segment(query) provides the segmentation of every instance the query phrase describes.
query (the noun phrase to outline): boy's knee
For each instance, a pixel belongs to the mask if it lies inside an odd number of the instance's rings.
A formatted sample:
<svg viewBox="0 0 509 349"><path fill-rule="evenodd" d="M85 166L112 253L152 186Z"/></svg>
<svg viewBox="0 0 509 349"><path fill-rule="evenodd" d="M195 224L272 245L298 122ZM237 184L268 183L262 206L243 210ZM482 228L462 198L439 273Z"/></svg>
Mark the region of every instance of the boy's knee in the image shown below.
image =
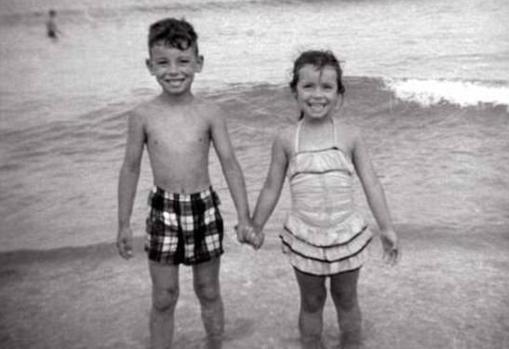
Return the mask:
<svg viewBox="0 0 509 349"><path fill-rule="evenodd" d="M196 294L200 301L210 303L214 302L220 299L220 294L219 287L214 284L203 283L197 282L194 286Z"/></svg>
<svg viewBox="0 0 509 349"><path fill-rule="evenodd" d="M167 289L154 290L153 295L152 304L154 309L160 312L164 312L169 310L175 308L176 304L178 300L179 292L179 288L165 288Z"/></svg>

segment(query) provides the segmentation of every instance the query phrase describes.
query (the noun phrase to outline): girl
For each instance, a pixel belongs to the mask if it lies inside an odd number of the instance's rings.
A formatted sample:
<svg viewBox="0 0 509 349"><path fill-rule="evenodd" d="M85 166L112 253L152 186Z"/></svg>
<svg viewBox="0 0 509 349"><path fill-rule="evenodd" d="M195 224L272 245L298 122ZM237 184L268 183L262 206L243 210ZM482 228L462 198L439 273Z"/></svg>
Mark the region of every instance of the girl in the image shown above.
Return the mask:
<svg viewBox="0 0 509 349"><path fill-rule="evenodd" d="M352 182L355 172L360 179L370 207L379 226L384 249L384 255L392 265L398 260L398 241L393 227L382 187L371 164L366 147L357 128L335 120L333 115L338 104L342 103L345 90L342 81L342 70L336 57L330 51L306 51L295 60L290 87L297 101L301 115L298 123L289 127L277 135L272 147L272 157L269 171L255 208L253 222L258 241L263 241L263 228L278 201L286 174L290 184L292 207L280 236L285 253L294 269L301 296L299 328L303 348L324 348L321 338L323 309L326 297L325 278L330 277L330 292L336 308L341 335L341 348L359 348L361 337L361 317L357 296L357 283L360 269L366 258L372 235L361 215L355 212L352 201Z"/></svg>

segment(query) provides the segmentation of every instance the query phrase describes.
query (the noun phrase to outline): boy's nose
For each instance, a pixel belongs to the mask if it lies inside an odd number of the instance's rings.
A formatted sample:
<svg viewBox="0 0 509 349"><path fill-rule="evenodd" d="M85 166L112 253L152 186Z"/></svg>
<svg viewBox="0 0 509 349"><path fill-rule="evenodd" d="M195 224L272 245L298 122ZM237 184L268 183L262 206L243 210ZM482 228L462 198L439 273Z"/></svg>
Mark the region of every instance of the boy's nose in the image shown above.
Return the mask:
<svg viewBox="0 0 509 349"><path fill-rule="evenodd" d="M168 72L166 73L174 74L178 72L177 65L175 64L169 64L166 70Z"/></svg>

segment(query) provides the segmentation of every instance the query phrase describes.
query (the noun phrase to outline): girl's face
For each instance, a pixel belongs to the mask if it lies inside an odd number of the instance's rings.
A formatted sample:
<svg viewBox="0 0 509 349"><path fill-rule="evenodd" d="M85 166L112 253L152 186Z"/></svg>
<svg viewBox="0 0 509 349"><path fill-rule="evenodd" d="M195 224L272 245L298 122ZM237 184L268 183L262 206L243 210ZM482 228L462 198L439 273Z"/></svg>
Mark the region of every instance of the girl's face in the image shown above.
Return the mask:
<svg viewBox="0 0 509 349"><path fill-rule="evenodd" d="M295 93L298 104L305 117L313 119L319 119L324 118L332 114L339 100L340 96L338 92L337 77L336 70L331 66L326 66L320 69L315 66L310 64L305 64L298 72L298 81L296 85Z"/></svg>

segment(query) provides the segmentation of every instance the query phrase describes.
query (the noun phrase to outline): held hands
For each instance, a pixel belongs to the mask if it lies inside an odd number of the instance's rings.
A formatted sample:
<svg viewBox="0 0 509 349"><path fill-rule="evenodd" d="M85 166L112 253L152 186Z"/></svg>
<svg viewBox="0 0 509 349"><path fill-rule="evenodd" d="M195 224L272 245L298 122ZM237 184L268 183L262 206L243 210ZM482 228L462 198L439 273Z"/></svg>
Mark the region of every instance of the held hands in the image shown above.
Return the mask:
<svg viewBox="0 0 509 349"><path fill-rule="evenodd" d="M126 227L128 228L120 228L118 232L117 241L116 245L119 255L126 260L131 258L133 256L132 249L133 235L132 231L130 227Z"/></svg>
<svg viewBox="0 0 509 349"><path fill-rule="evenodd" d="M237 236L237 240L241 243L245 243L250 244L256 251L262 246L264 239L264 235L262 231L258 231L250 224L243 224L239 223L235 228Z"/></svg>
<svg viewBox="0 0 509 349"><path fill-rule="evenodd" d="M394 266L399 260L401 256L400 248L397 237L396 233L393 229L381 230L381 240L384 252L384 259L389 265Z"/></svg>

